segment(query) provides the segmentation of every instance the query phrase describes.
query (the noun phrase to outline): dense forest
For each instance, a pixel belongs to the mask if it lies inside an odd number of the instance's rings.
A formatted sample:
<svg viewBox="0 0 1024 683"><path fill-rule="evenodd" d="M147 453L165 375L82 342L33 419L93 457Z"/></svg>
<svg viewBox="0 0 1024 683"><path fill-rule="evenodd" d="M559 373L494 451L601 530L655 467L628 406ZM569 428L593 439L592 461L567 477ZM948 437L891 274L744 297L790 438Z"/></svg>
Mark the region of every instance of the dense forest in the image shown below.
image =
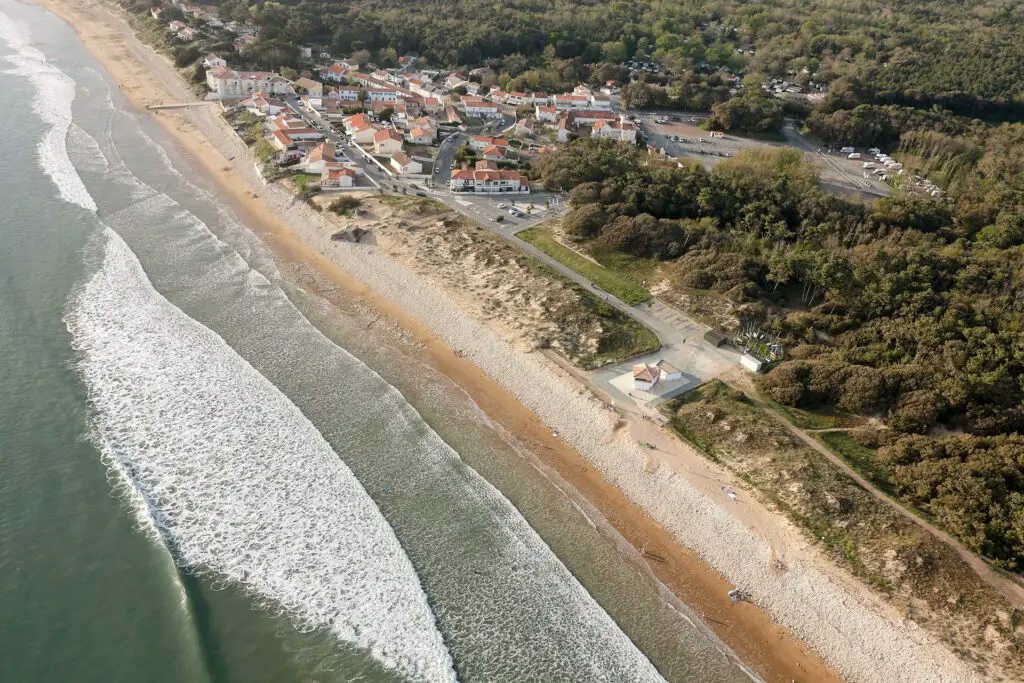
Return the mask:
<svg viewBox="0 0 1024 683"><path fill-rule="evenodd" d="M1014 569L1024 569L1024 443L1018 436L1024 428L1024 126L1008 124L964 137L923 130L903 136L905 157L956 174L950 202L902 196L866 204L829 195L818 187L816 173L795 150L756 151L725 161L709 171L696 164L680 167L614 144L583 139L538 159L533 169L547 186L568 190L575 210L563 219L563 231L597 251L607 250L665 261L665 269L680 287L715 290L739 302L788 348L788 359L763 378L763 391L780 403L805 408L827 406L883 420L887 430L870 434L880 448L878 464L907 499L925 507L976 549ZM959 435L952 439L932 438L938 433Z"/></svg>
<svg viewBox="0 0 1024 683"><path fill-rule="evenodd" d="M706 107L724 98L719 84L705 80L719 68L751 74L788 75L799 82L839 83L847 100L842 108L865 104L926 107L936 104L967 116L1018 114L1024 112L1024 5L996 0L977 0L955 3L938 0L913 0L896 4L879 0L674 1L568 0L513 0L487 3L474 0L304 0L284 3L214 0L225 20L254 17L262 32L249 57L256 60L295 56L289 47L295 44L323 45L340 54L364 53L385 67L408 51L418 52L439 68L475 66L491 61L501 87L552 89L584 81L625 80L620 64L631 59L655 61L663 68L650 79L665 88L656 91L673 104ZM132 0L141 13L152 3Z"/></svg>

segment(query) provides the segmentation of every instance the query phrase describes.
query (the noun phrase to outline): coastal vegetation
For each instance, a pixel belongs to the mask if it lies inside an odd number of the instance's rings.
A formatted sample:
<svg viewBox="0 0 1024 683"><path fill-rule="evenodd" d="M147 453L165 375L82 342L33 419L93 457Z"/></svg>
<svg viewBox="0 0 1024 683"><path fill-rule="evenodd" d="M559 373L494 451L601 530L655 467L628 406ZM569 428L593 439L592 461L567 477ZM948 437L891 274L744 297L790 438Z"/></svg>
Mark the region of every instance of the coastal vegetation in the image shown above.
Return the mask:
<svg viewBox="0 0 1024 683"><path fill-rule="evenodd" d="M720 82L707 78L719 69L749 73L786 75L803 84L813 80L851 94L846 104L891 104L928 108L934 104L966 116L1018 115L1024 110L1024 7L993 0L981 0L967 4L925 0L895 9L881 0L803 2L799 0L658 3L647 0L631 3L608 0L538 2L531 0L494 5L462 0L426 4L404 0L374 0L358 3L316 0L253 4L247 0L216 1L222 20L255 19L261 36L246 52L253 66L298 65L297 45L321 45L338 54L355 54L384 67L393 66L401 55L414 50L439 67L454 68L493 62L495 71L484 83L507 89L555 90L582 81L628 80L622 65L632 59L656 63L661 67L646 80L669 106L710 105L723 98ZM152 3L133 0L125 4L140 13L147 12Z"/></svg>
<svg viewBox="0 0 1024 683"><path fill-rule="evenodd" d="M533 245L551 257L568 266L574 271L582 275L594 284L625 303L632 305L648 300L651 296L641 285L607 268L557 241L550 232L541 227L536 227L517 233L517 237Z"/></svg>
<svg viewBox="0 0 1024 683"><path fill-rule="evenodd" d="M361 216L356 220L348 213L334 218L346 230L354 226L371 231L380 247L438 285L470 311L504 330L507 335L530 348L552 350L577 367L588 369L609 362L616 362L656 350L660 342L653 332L505 240L457 214L435 200L407 195L365 195L359 198ZM323 204L330 210L334 202Z"/></svg>
<svg viewBox="0 0 1024 683"><path fill-rule="evenodd" d="M886 470L902 500L929 514L969 546L1009 570L1024 570L1024 463L1017 436L1024 426L1024 223L1024 174L1020 173L1024 135L1018 124L979 128L968 137L921 130L904 133L900 144L909 165L927 167L948 180L950 199L898 196L869 204L828 195L818 186L816 173L796 150L748 151L708 171L696 164L677 167L613 143L580 140L537 160L533 171L549 187L567 190L575 210L563 222L564 233L585 243L664 263L660 269L679 286L713 290L759 314L761 329L789 349L788 357L761 380L762 391L776 403L802 409L830 408L878 419L886 427L875 434L880 469Z"/></svg>
<svg viewBox="0 0 1024 683"><path fill-rule="evenodd" d="M990 665L1019 669L1024 663L1024 635L1019 628L1024 613L1006 608L1006 604L949 546L888 505L882 504L846 474L801 441L746 394L715 380L663 405L663 411L674 431L706 456L725 467L757 492L759 499L787 516L841 565L882 593L905 617L950 643L953 639L958 650L975 661L983 671ZM846 432L820 432L821 439L844 444L843 449L858 446ZM932 442L919 436L921 447Z"/></svg>

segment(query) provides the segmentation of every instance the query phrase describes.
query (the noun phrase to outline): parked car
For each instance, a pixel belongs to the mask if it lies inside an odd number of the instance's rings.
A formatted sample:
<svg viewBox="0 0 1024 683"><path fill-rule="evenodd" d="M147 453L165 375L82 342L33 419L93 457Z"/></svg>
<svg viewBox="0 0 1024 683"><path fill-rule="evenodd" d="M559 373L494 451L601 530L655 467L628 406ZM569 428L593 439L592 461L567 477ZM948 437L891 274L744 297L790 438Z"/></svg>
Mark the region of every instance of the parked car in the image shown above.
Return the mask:
<svg viewBox="0 0 1024 683"><path fill-rule="evenodd" d="M504 210L509 208L507 204L503 203L499 203L497 206L497 208Z"/></svg>
<svg viewBox="0 0 1024 683"><path fill-rule="evenodd" d="M504 215L500 215L500 214L494 219L496 223L499 223L504 221Z"/></svg>
<svg viewBox="0 0 1024 683"><path fill-rule="evenodd" d="M425 192L419 191L420 192L416 192L416 196L423 197L427 197L427 195Z"/></svg>

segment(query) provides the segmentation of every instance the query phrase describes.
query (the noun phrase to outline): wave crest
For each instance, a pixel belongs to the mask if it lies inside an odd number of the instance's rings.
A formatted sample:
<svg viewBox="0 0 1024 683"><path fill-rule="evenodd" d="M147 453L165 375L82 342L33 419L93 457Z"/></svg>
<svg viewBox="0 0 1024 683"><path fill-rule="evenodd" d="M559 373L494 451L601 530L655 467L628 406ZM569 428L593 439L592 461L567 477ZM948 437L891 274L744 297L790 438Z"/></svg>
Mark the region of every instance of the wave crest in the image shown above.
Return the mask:
<svg viewBox="0 0 1024 683"><path fill-rule="evenodd" d="M453 666L413 567L380 511L317 430L281 392L207 328L185 315L154 290L134 254L119 236L107 227L103 265L71 300L66 318L92 404L94 436L109 467L117 469L137 491L179 564L242 584L268 607L280 609L305 629L330 629L340 640L364 649L385 666L414 681L454 681Z"/></svg>

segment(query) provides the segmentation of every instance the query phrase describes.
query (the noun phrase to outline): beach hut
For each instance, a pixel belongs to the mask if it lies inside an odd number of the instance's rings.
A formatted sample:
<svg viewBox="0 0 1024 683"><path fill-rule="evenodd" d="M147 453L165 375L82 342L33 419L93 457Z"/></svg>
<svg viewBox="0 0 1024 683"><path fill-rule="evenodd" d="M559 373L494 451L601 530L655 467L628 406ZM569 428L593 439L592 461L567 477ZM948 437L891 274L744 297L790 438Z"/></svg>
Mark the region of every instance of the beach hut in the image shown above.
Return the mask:
<svg viewBox="0 0 1024 683"><path fill-rule="evenodd" d="M672 381L682 379L682 372L677 368L663 359L657 362L656 366L660 371L660 379L664 381Z"/></svg>
<svg viewBox="0 0 1024 683"><path fill-rule="evenodd" d="M741 365L745 368L755 373L759 373L762 369L764 364L763 361L748 353L744 353L741 358Z"/></svg>
<svg viewBox="0 0 1024 683"><path fill-rule="evenodd" d="M633 366L633 388L639 390L648 391L652 389L659 379L661 372L657 367L648 365L646 364L638 364Z"/></svg>

